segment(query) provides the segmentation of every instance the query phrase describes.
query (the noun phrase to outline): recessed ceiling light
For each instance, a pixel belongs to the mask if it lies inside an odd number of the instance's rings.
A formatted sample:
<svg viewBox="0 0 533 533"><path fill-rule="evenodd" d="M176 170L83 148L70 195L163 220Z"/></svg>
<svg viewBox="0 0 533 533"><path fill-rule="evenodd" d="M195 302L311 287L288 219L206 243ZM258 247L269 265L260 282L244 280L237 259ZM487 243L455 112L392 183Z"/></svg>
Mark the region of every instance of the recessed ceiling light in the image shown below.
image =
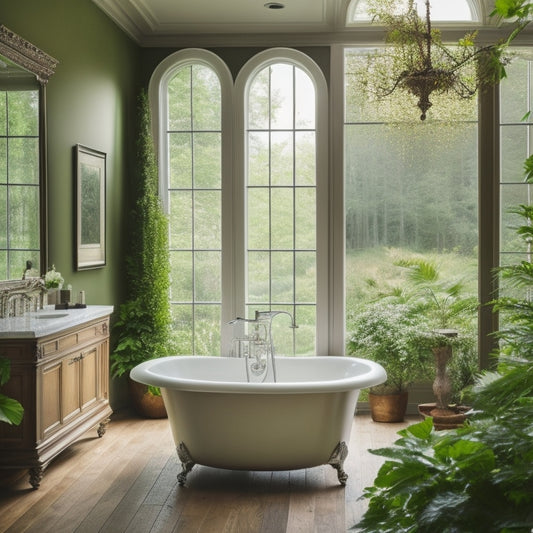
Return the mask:
<svg viewBox="0 0 533 533"><path fill-rule="evenodd" d="M275 10L276 9L282 9L286 6L284 4L277 2L268 2L264 4L264 7Z"/></svg>

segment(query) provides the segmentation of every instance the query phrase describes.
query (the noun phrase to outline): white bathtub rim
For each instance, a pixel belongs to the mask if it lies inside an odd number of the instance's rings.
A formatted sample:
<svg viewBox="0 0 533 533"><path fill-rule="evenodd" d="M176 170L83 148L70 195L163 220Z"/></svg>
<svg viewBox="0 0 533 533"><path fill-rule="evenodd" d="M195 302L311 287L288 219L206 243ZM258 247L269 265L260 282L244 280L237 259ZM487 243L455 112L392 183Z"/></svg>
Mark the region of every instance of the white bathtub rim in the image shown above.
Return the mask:
<svg viewBox="0 0 533 533"><path fill-rule="evenodd" d="M343 356L277 357L278 362L284 359L297 360L303 362L307 360L327 359L341 364L352 363L362 364L368 368L364 373L336 379L320 381L296 381L253 383L242 381L218 381L175 377L162 375L156 371L161 362L168 364L172 360L190 361L200 359L205 361L211 359L221 361L221 360L240 361L244 366L244 360L231 357L213 356L194 356L180 355L149 360L142 363L131 370L130 377L135 381L148 385L194 392L258 394L305 394L335 392L340 392L365 389L383 383L386 379L386 373L382 366L372 361L359 358Z"/></svg>

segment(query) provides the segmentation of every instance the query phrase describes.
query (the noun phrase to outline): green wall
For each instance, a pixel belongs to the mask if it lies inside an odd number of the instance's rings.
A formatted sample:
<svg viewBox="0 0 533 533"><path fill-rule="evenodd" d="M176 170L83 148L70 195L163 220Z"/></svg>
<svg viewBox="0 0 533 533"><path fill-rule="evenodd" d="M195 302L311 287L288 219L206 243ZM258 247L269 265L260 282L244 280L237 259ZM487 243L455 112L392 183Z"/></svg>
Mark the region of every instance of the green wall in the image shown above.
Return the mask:
<svg viewBox="0 0 533 533"><path fill-rule="evenodd" d="M48 131L48 190L49 266L53 263L73 289L75 295L81 290L85 290L87 303L113 305L117 308L124 295L124 273L123 260L128 202L127 195L129 178L133 167L136 98L139 86L139 47L89 0L0 0L0 22L59 61L56 71L46 87ZM103 268L79 272L74 269L74 200L73 147L77 142L107 154L107 265ZM116 384L111 390L112 403L120 402L120 393L113 395Z"/></svg>

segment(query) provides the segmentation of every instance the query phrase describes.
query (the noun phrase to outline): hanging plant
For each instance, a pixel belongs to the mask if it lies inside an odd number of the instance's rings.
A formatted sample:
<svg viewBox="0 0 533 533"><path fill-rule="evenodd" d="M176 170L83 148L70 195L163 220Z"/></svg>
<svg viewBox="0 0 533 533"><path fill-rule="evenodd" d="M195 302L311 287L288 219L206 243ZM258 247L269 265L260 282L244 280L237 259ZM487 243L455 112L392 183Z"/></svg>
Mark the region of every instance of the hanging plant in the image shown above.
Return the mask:
<svg viewBox="0 0 533 533"><path fill-rule="evenodd" d="M360 84L370 95L380 99L387 97L397 90L402 90L416 97L417 105L421 112L420 119L424 121L432 104L431 95L451 93L461 98L472 98L480 87L495 84L506 76L505 67L510 62L509 47L518 34L529 24L533 6L528 0L496 0L495 8L491 15L507 20L512 20L512 29L508 37L494 44L479 47L476 43L477 32L470 32L453 45L445 46L439 30L432 27L429 0L425 0L425 15L422 19L418 13L414 0L407 0L406 10L402 11L405 1L399 0L368 0L368 10L374 23L385 26L387 48L368 54L357 75Z"/></svg>

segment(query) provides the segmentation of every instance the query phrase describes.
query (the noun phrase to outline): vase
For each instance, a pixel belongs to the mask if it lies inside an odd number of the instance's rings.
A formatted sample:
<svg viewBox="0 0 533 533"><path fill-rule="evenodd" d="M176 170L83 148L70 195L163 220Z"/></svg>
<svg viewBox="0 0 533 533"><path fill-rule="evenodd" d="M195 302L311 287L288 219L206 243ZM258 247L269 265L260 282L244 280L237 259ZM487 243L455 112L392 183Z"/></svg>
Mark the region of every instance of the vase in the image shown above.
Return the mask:
<svg viewBox="0 0 533 533"><path fill-rule="evenodd" d="M399 393L389 394L377 394L370 392L369 395L369 404L370 404L372 420L376 422L386 422L384 423L403 422L407 408L408 398L408 391L403 391Z"/></svg>
<svg viewBox="0 0 533 533"><path fill-rule="evenodd" d="M45 304L46 305L54 305L54 306L59 303L60 303L60 289L58 288L51 288L47 290L46 294L47 300Z"/></svg>
<svg viewBox="0 0 533 533"><path fill-rule="evenodd" d="M162 396L150 393L147 385L128 379L128 383L130 396L135 411L140 415L146 418L167 418L167 413Z"/></svg>

